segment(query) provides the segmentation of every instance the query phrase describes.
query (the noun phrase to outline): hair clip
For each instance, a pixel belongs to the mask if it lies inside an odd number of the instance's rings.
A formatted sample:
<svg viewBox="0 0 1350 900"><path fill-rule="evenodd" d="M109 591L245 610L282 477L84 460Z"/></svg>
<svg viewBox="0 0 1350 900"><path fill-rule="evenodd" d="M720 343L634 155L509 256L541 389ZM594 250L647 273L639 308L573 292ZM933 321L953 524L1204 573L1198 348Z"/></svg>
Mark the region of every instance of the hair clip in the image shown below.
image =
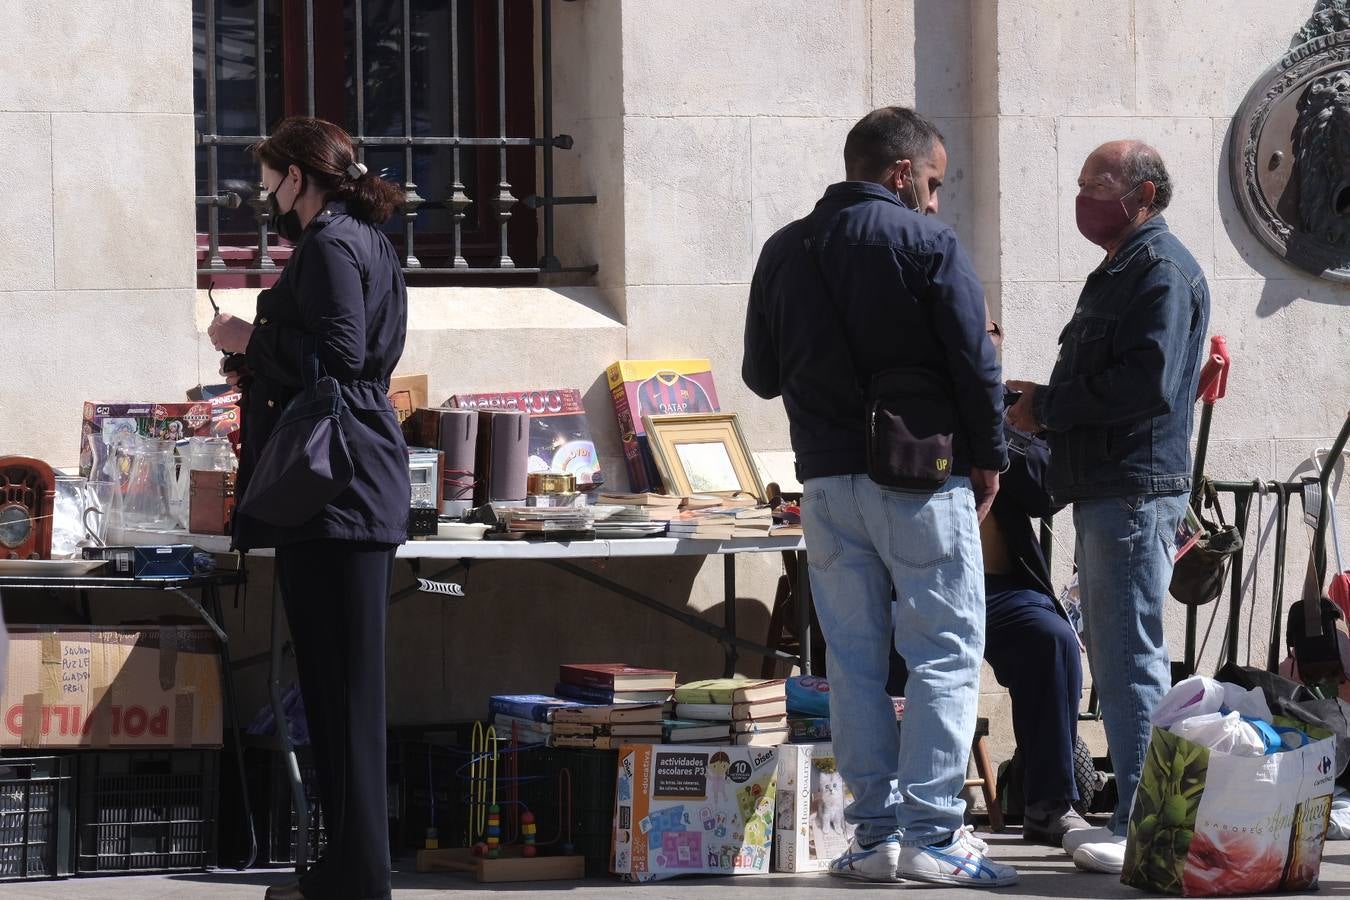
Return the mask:
<svg viewBox="0 0 1350 900"><path fill-rule="evenodd" d="M368 171L367 167L362 163L358 162L354 162L346 168L346 175L353 180L357 180L366 175Z"/></svg>

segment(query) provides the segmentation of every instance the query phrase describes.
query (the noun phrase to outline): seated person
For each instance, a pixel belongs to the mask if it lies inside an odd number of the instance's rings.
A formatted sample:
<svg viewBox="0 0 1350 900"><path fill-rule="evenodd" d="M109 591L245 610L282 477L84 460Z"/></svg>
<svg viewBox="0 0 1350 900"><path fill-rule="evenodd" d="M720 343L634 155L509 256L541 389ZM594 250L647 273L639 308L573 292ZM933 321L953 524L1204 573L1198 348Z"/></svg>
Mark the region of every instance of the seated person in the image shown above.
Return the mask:
<svg viewBox="0 0 1350 900"><path fill-rule="evenodd" d="M991 513L981 526L986 578L986 659L1000 684L1009 689L1014 735L1025 762L1023 838L1059 847L1064 832L1089 826L1070 805L1079 798L1075 778L1074 751L1083 676L1079 638L1055 598L1050 571L1029 519L1047 517L1056 512L1043 485L1049 455L1046 443L1010 431L1010 469L1004 474Z"/></svg>

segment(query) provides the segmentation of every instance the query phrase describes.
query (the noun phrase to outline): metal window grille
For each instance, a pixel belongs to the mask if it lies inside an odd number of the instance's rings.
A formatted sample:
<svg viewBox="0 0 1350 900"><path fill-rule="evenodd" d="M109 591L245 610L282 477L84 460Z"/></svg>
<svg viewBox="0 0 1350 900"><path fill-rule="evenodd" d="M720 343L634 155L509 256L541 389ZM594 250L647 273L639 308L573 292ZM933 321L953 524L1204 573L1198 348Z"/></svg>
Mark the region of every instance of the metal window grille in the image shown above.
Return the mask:
<svg viewBox="0 0 1350 900"><path fill-rule="evenodd" d="M417 10L448 15L448 80L448 121L439 129L419 123L414 111L436 101L415 97L414 45L419 34L414 18L414 0L325 0L329 17L338 3L346 22L318 21L329 37L342 32L347 94L354 95L354 116L346 123L361 162L378 153L386 161L401 154L402 164L370 169L401 184L405 200L387 228L400 244L404 273L439 276L527 275L564 272L594 273L597 265L563 266L555 254L555 206L595 203L595 196L557 196L554 192L554 153L574 146L570 134L553 134L551 0L417 0ZM316 114L316 93L336 87L316 81L316 0L195 0L198 180L205 192L196 201L204 210L204 259L199 247L199 276L276 276L285 247L271 243L268 187L256 180L256 170L248 182L221 180L222 153L239 163L245 148L265 137L269 124L281 118L278 96L297 98L295 59L279 60L276 38L284 18L291 31L290 47L303 47L303 112ZM508 4L538 4L538 96L541 136L508 135ZM379 65L399 68L402 93L401 129L368 129L368 82ZM542 228L542 256L530 266L513 256L508 228L521 202ZM419 218L430 208L448 213L443 266L424 265L417 252ZM477 57L472 72L461 62L463 15L479 17L474 28L485 33L490 15L495 21L495 61ZM423 197L415 180L416 154L448 154L449 182L440 199ZM466 104L481 105L482 91L470 96L463 81L494 74L485 67L495 64L495 134L473 133L487 118L462 116ZM509 176L508 153L538 153L543 191L518 199ZM221 211L238 219L248 207L257 243L228 261L222 250ZM480 236L490 231L498 235L489 258L474 265L465 252L465 232L472 215ZM249 105L236 89L252 80L252 127L239 121ZM367 44L374 40L383 52L381 60L367 60ZM221 105L221 83L235 90L230 98L241 102ZM435 64L424 46L417 54L422 67ZM222 67L234 66L235 80L221 79ZM387 28L395 15L401 27L376 33L371 28ZM517 250L517 255L539 251L537 245ZM227 21L226 44L217 30ZM385 18L372 25L371 16L377 12ZM476 180L465 177L468 169L480 174ZM444 118L447 111L439 106L434 115ZM496 182L487 175L494 165Z"/></svg>

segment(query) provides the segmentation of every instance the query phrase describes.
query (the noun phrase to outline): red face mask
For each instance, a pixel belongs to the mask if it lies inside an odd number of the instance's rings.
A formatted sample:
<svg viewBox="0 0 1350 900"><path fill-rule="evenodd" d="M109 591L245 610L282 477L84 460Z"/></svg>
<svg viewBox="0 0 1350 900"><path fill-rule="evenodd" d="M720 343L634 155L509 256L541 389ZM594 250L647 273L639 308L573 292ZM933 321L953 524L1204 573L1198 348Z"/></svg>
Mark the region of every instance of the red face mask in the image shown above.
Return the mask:
<svg viewBox="0 0 1350 900"><path fill-rule="evenodd" d="M1137 190L1143 182L1116 199L1106 200L1086 197L1079 193L1076 199L1076 221L1078 229L1083 236L1091 242L1102 247L1107 247L1128 227L1137 212L1133 214L1127 211L1123 201Z"/></svg>

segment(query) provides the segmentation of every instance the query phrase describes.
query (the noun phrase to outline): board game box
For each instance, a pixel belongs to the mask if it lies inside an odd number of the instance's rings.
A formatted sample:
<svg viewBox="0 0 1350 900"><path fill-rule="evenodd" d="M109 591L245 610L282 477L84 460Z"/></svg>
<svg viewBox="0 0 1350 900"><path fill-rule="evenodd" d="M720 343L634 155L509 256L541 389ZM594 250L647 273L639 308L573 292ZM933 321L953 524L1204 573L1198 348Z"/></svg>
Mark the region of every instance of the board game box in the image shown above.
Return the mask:
<svg viewBox="0 0 1350 900"><path fill-rule="evenodd" d="M685 414L719 412L720 407L708 359L681 360L631 360L615 362L607 369L607 381L614 405L630 480L630 489L635 492L662 492L662 482L646 439L643 415Z"/></svg>
<svg viewBox="0 0 1350 900"><path fill-rule="evenodd" d="M234 402L211 401L175 403L108 403L84 402L79 460L81 476L88 477L96 461L106 459L105 451L111 439L121 432L136 433L153 439L177 441L191 437L218 437L233 438L240 427L240 409Z"/></svg>
<svg viewBox="0 0 1350 900"><path fill-rule="evenodd" d="M776 749L709 745L625 745L619 750L611 870L626 881L645 882L696 874L760 874L769 872L778 763Z"/></svg>
<svg viewBox="0 0 1350 900"><path fill-rule="evenodd" d="M454 395L446 401L445 406L464 409L498 409L528 412L530 416L530 423L528 472L555 472L575 475L578 488L590 491L604 482L599 458L591 434L580 391L574 388L527 391Z"/></svg>
<svg viewBox="0 0 1350 900"><path fill-rule="evenodd" d="M844 819L844 810L854 799L838 770L830 743L783 745L779 750L774 871L795 873L827 870L830 862L846 851L854 830Z"/></svg>

